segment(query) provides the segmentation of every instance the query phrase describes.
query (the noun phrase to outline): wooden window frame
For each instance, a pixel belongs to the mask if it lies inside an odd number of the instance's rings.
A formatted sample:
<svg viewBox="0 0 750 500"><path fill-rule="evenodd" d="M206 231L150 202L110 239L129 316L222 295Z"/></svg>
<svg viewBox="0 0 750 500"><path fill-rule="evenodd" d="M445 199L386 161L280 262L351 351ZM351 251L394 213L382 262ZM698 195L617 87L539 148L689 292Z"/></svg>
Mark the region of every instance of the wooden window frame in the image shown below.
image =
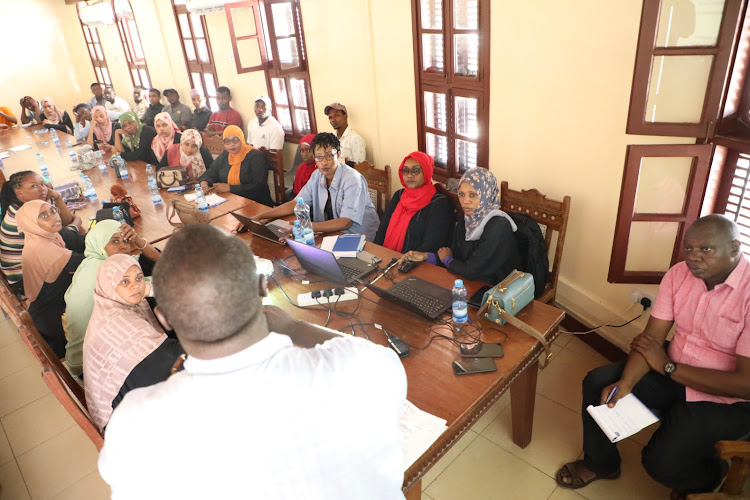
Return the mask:
<svg viewBox="0 0 750 500"><path fill-rule="evenodd" d="M629 271L625 270L630 232L632 222L677 222L679 225L669 267L684 259L682 241L686 227L700 216L701 209L713 148L713 144L686 145L629 145L627 149L620 199L608 277L610 283L636 283L659 284L665 271ZM635 213L635 205L642 157L693 157L691 168L685 193L685 199L681 212L672 214L658 213Z"/></svg>
<svg viewBox="0 0 750 500"><path fill-rule="evenodd" d="M229 3L225 5L225 11L227 19L237 73L239 74L267 69L268 60L266 52L266 44L264 38L264 32L261 17L261 8L259 0L243 0L245 1ZM252 8L254 17L256 30L254 35L237 36L232 15L232 10L240 8ZM253 39L258 40L258 45L260 53L261 63L255 66L242 66L238 45L238 41L248 40Z"/></svg>
<svg viewBox="0 0 750 500"><path fill-rule="evenodd" d="M96 80L100 85L111 85L111 77L101 43L101 39L97 28L85 25L80 18L80 3L76 3L76 9L82 31L94 72ZM92 53L92 48L95 54L97 45L102 55L102 60L95 59ZM92 33L96 35L98 42L93 41ZM106 71L106 78L103 72Z"/></svg>
<svg viewBox="0 0 750 500"><path fill-rule="evenodd" d="M189 12L184 4L178 5L172 0L172 5L185 63L187 73L191 88L196 87L193 77L193 73L198 73L200 76L200 81L206 100L206 104L211 108L210 104L216 102L216 93L209 95L205 77L205 74L212 74L214 81L214 87L217 88L220 86L212 53L212 48L204 15L198 15L206 44L208 56L208 62L201 62L196 41L195 31L193 27L193 15ZM183 32L179 17L181 15L186 15L190 32L187 38ZM190 61L188 55L185 45L188 41L192 43L196 61ZM219 109L215 107L211 109Z"/></svg>
<svg viewBox="0 0 750 500"><path fill-rule="evenodd" d="M129 70L129 74L134 87L141 86L148 89L152 87L151 77L146 63L145 52L133 10L132 5L129 0L113 0L111 5L114 13L119 34ZM143 62L135 60L136 56L135 49L132 43L132 38L129 21L132 21L132 25L143 53ZM129 15L123 15L117 14L115 7L115 2L119 2L126 3L130 11ZM141 71L145 71L148 82L147 86L142 82ZM133 73L135 71L138 75L138 80L136 80Z"/></svg>
<svg viewBox="0 0 750 500"><path fill-rule="evenodd" d="M435 177L439 180L461 176L455 152L457 139L467 140L477 144L477 166L487 168L489 161L489 116L490 94L490 0L478 0L478 24L476 30L459 29L454 27L454 0L442 0L442 9L443 29L422 28L421 0L412 0L415 84L418 131L418 142L420 151L427 151L426 133L432 133L447 138L447 159L445 167L435 164ZM466 76L455 74L454 67L454 35L475 32L479 35L478 54L479 69L476 76ZM462 137L456 132L455 111L455 96L470 96L478 98L477 109L478 134L476 139ZM440 131L426 126L424 91L440 93L446 95L446 131ZM443 71L439 72L423 69L423 49L422 34L441 34L443 38Z"/></svg>

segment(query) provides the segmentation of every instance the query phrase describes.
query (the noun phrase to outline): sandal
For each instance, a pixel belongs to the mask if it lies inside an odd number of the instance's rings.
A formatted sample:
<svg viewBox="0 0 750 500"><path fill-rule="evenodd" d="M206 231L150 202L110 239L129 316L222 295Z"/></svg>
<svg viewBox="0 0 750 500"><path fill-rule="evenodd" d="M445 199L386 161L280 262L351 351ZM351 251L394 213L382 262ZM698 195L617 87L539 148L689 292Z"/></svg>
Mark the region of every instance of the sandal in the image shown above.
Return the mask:
<svg viewBox="0 0 750 500"><path fill-rule="evenodd" d="M577 460L579 461L569 463L562 467L557 473L556 478L558 485L564 488L573 489L578 489L586 486L594 481L602 479L615 479L619 478L621 473L620 470L610 474L595 474L592 478L587 481L585 481L580 477L579 468L584 466L583 460ZM563 481L563 477L569 477L571 480L569 484Z"/></svg>

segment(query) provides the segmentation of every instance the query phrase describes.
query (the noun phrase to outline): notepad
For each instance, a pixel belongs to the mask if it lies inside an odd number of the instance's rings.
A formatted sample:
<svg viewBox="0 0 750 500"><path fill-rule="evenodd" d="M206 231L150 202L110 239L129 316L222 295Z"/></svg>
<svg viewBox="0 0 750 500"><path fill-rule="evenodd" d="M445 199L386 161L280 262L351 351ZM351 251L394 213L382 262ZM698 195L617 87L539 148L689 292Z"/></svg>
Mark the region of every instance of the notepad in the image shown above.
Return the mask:
<svg viewBox="0 0 750 500"><path fill-rule="evenodd" d="M9 148L9 151L18 152L26 149L30 149L32 147L29 145L22 145L11 148Z"/></svg>
<svg viewBox="0 0 750 500"><path fill-rule="evenodd" d="M408 469L438 438L447 428L446 420L440 418L421 410L407 400L404 405L400 421L401 434L403 439L402 444L402 453L404 464L404 470Z"/></svg>
<svg viewBox="0 0 750 500"><path fill-rule="evenodd" d="M365 236L357 234L343 234L338 236L333 246L332 252L336 258L349 257L356 258L359 251L361 251L365 243Z"/></svg>
<svg viewBox="0 0 750 500"><path fill-rule="evenodd" d="M589 405L587 411L613 444L632 435L660 420L632 393L619 400L613 408L609 408L606 404L597 406Z"/></svg>
<svg viewBox="0 0 750 500"><path fill-rule="evenodd" d="M215 193L210 193L212 194L205 195L206 202L208 203L209 207L214 207L219 205L228 201L227 199L222 197ZM186 201L194 202L196 199L196 193L189 193L184 195Z"/></svg>

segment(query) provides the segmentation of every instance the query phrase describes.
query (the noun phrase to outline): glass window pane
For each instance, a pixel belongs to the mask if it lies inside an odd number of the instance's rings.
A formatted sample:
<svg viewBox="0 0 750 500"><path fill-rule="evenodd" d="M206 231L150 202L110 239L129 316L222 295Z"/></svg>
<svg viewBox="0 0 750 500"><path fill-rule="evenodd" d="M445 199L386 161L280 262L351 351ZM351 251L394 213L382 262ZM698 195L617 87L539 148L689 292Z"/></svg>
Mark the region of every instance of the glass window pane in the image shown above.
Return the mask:
<svg viewBox="0 0 750 500"><path fill-rule="evenodd" d="M204 94L205 96L205 91L203 83L203 80L201 79L201 75L200 73L192 72L191 75L191 79L193 83L193 88L200 89L204 90Z"/></svg>
<svg viewBox="0 0 750 500"><path fill-rule="evenodd" d="M478 56L479 44L479 34L462 34L454 36L454 70L455 74L466 76L476 76L478 73L479 60Z"/></svg>
<svg viewBox="0 0 750 500"><path fill-rule="evenodd" d="M240 8L233 8L231 12L235 34L238 37L252 36L257 34L253 9L252 7L242 7Z"/></svg>
<svg viewBox="0 0 750 500"><path fill-rule="evenodd" d="M141 83L139 74L137 69L133 68L131 71L132 76L134 83L134 85L140 85L149 88L149 86L142 85Z"/></svg>
<svg viewBox="0 0 750 500"><path fill-rule="evenodd" d="M296 79L292 78L290 82L293 103L295 107L299 107L306 108L308 104L307 99L307 94L306 90L305 81L300 79Z"/></svg>
<svg viewBox="0 0 750 500"><path fill-rule="evenodd" d="M146 88L150 88L151 86L147 71L144 69L140 69L140 72L141 86L143 86Z"/></svg>
<svg viewBox="0 0 750 500"><path fill-rule="evenodd" d="M245 68L258 66L262 63L258 38L252 39L237 40L236 44L239 55L241 67Z"/></svg>
<svg viewBox="0 0 750 500"><path fill-rule="evenodd" d="M469 97L455 97L455 114L454 118L455 124L455 129L457 133L474 139L478 138L478 130L477 115L478 99Z"/></svg>
<svg viewBox="0 0 750 500"><path fill-rule="evenodd" d="M193 32L193 36L198 37L205 37L202 22L202 16L194 14L191 14L190 18Z"/></svg>
<svg viewBox="0 0 750 500"><path fill-rule="evenodd" d="M423 34L422 37L423 63L423 70L428 71L443 72L444 66L443 35L439 34Z"/></svg>
<svg viewBox="0 0 750 500"><path fill-rule="evenodd" d="M424 103L425 125L428 127L437 129L442 131L446 131L447 112L446 103L446 95L444 94L430 92L426 91L424 94Z"/></svg>
<svg viewBox="0 0 750 500"><path fill-rule="evenodd" d="M304 109L296 109L295 112L295 116L296 124L298 129L301 134L309 134L311 131L309 116L309 113Z"/></svg>
<svg viewBox="0 0 750 500"><path fill-rule="evenodd" d="M197 62L195 50L192 40L185 40L184 43L186 54L188 61L193 62Z"/></svg>
<svg viewBox="0 0 750 500"><path fill-rule="evenodd" d="M701 46L715 46L717 41L723 15L725 0L663 0L661 4L657 34L656 47Z"/></svg>
<svg viewBox="0 0 750 500"><path fill-rule="evenodd" d="M421 0L421 23L423 29L443 29L443 23L442 8L443 10L442 0Z"/></svg>
<svg viewBox="0 0 750 500"><path fill-rule="evenodd" d="M99 43L98 30L95 28L89 30L91 34L91 41L95 43Z"/></svg>
<svg viewBox="0 0 750 500"><path fill-rule="evenodd" d="M750 250L750 155L741 153L736 163L736 167L726 206L725 216L733 220L738 224L743 251L747 256Z"/></svg>
<svg viewBox="0 0 750 500"><path fill-rule="evenodd" d="M95 47L96 53L96 57L95 59L99 61L104 61L104 56L100 44L97 44L93 47Z"/></svg>
<svg viewBox="0 0 750 500"><path fill-rule="evenodd" d="M111 84L111 81L110 76L106 67L102 67L101 69L103 76L104 82L107 84Z"/></svg>
<svg viewBox="0 0 750 500"><path fill-rule="evenodd" d="M189 24L187 14L180 14L178 15L180 30L183 38L192 38L192 31Z"/></svg>
<svg viewBox="0 0 750 500"><path fill-rule="evenodd" d="M219 109L218 104L218 102L216 98L209 98L208 101L208 107L212 110L217 110Z"/></svg>
<svg viewBox="0 0 750 500"><path fill-rule="evenodd" d="M278 37L290 36L296 33L292 11L291 3L277 3L272 5L272 11L275 35Z"/></svg>
<svg viewBox="0 0 750 500"><path fill-rule="evenodd" d="M667 271L670 267L672 255L680 223L674 222L646 222L638 221L631 223L627 254L625 266L625 270L650 271Z"/></svg>
<svg viewBox="0 0 750 500"><path fill-rule="evenodd" d="M464 172L468 169L476 167L477 163L478 147L477 143L456 139L456 161L458 165L460 174Z"/></svg>
<svg viewBox="0 0 750 500"><path fill-rule="evenodd" d="M445 136L437 135L430 133L426 133L426 152L432 156L436 165L442 168L446 168L447 164L448 150L447 143L447 139Z"/></svg>
<svg viewBox="0 0 750 500"><path fill-rule="evenodd" d="M114 0L114 7L116 15L123 15L132 14L132 10L130 4L128 0Z"/></svg>
<svg viewBox="0 0 750 500"><path fill-rule="evenodd" d="M217 93L215 88L217 87L214 76L212 73L207 72L202 74L206 83L206 89L207 96L215 97Z"/></svg>
<svg viewBox="0 0 750 500"><path fill-rule="evenodd" d="M174 5L185 5L186 1L187 0L173 0Z"/></svg>
<svg viewBox="0 0 750 500"><path fill-rule="evenodd" d="M478 0L454 0L454 27L460 29L478 29Z"/></svg>
<svg viewBox="0 0 750 500"><path fill-rule="evenodd" d="M88 45L89 50L92 61L97 61L98 59L94 46L95 45Z"/></svg>
<svg viewBox="0 0 750 500"><path fill-rule="evenodd" d="M641 161L634 213L660 213L679 214L683 211L691 168L693 163L693 157L643 157Z"/></svg>
<svg viewBox="0 0 750 500"><path fill-rule="evenodd" d="M200 62L205 63L210 61L208 53L208 49L207 44L205 39L196 39L195 42L197 46Z"/></svg>
<svg viewBox="0 0 750 500"><path fill-rule="evenodd" d="M95 67L96 79L97 82L104 82L103 74L101 68L99 67Z"/></svg>
<svg viewBox="0 0 750 500"><path fill-rule="evenodd" d="M299 58L297 48L297 42L296 38L277 39L277 46L280 65L282 69L294 68L299 66Z"/></svg>
<svg viewBox="0 0 750 500"><path fill-rule="evenodd" d="M83 25L84 29L83 28L85 39L87 43L91 43L92 41L90 30L87 26Z"/></svg>
<svg viewBox="0 0 750 500"><path fill-rule="evenodd" d="M700 123L708 82L714 56L706 55L688 55L686 56L656 56L653 63L648 96L645 121L650 122Z"/></svg>
<svg viewBox="0 0 750 500"><path fill-rule="evenodd" d="M128 32L130 33L132 45L133 45L134 55L137 61L144 61L144 56L142 46L139 37L138 33L137 28L133 20L129 19L127 24L128 28Z"/></svg>
<svg viewBox="0 0 750 500"><path fill-rule="evenodd" d="M278 119L283 129L287 132L292 132L292 127L291 116L288 108L284 107L277 106L277 111Z"/></svg>
<svg viewBox="0 0 750 500"><path fill-rule="evenodd" d="M289 105L286 89L286 84L284 78L271 78L274 101L278 105Z"/></svg>

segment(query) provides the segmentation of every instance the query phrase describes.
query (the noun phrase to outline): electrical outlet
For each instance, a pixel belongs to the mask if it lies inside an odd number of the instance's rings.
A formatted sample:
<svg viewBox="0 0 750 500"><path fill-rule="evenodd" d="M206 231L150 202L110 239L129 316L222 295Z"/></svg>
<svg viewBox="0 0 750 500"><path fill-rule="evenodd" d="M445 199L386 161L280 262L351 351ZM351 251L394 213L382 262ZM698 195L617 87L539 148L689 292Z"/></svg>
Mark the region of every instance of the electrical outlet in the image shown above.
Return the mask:
<svg viewBox="0 0 750 500"><path fill-rule="evenodd" d="M636 303L640 303L642 298L646 298L650 300L652 307L655 301L655 295L644 291L644 290L634 287L631 292L631 302Z"/></svg>

